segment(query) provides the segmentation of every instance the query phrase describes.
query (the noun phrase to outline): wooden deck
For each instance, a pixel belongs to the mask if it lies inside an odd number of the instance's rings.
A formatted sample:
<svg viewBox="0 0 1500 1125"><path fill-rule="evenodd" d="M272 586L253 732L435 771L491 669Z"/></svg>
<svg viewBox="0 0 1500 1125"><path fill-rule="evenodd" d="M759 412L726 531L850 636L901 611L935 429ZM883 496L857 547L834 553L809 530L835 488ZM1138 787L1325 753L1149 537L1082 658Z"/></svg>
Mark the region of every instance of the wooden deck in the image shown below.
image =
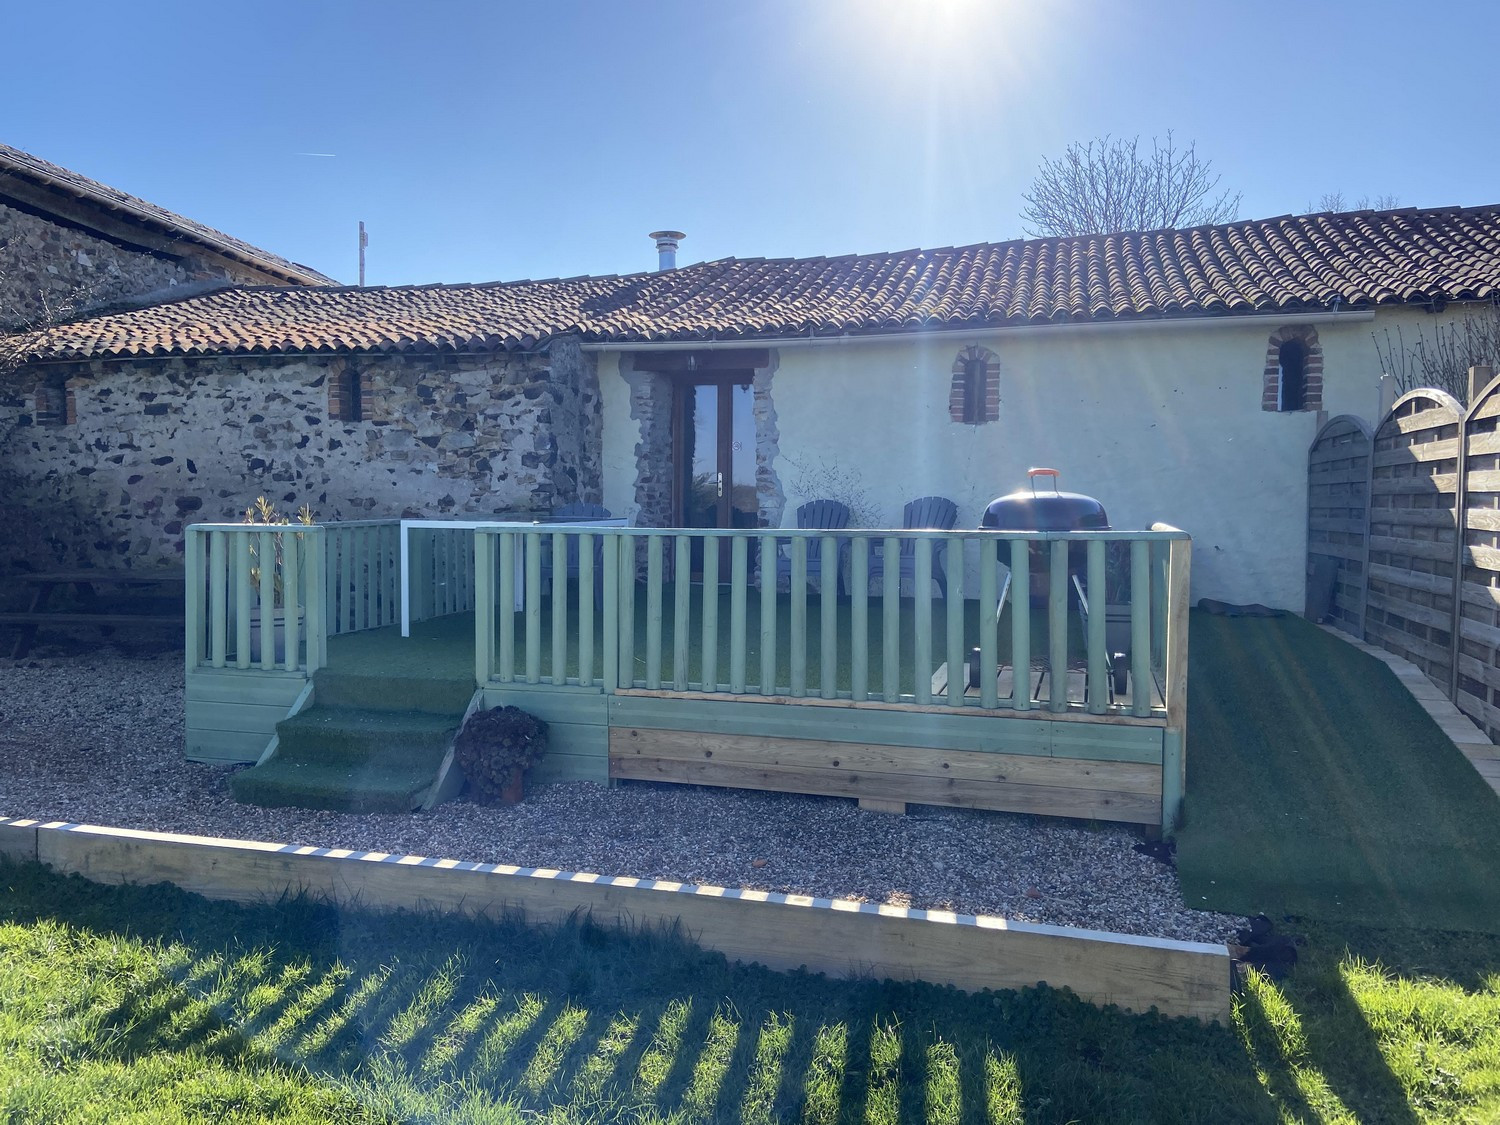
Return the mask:
<svg viewBox="0 0 1500 1125"><path fill-rule="evenodd" d="M472 556L447 528L439 556L420 567L437 592L415 600L430 616L403 639L393 623L401 578L392 572L387 531L367 526L323 536L319 527L281 531L220 524L193 529L188 594L188 754L197 759L256 761L286 714L317 703L319 686L343 676L472 686L475 706L518 705L549 722L551 749L539 772L542 779L656 780L844 796L890 812L915 802L1135 823L1170 830L1179 815L1183 793L1188 539L1167 528L1130 540L1132 605L1126 691L1112 691L1103 612L1084 619L1072 609L1071 540L1086 541L1091 588L1102 591L1106 543L1127 533L1068 535L916 532L917 589L904 592L892 570L874 590L855 580L846 596L807 580L808 534L471 528ZM1037 544L1050 570L1052 595L1039 607L1004 597L1013 574L1020 589ZM760 589L750 560L773 557L783 536L791 543L791 585L783 593ZM936 545L979 568L969 581L954 567L943 597L920 596ZM260 616L252 648L251 610L285 589L302 612L287 618L287 642ZM946 671L976 655L997 672L960 696L948 693ZM694 539L729 538L727 574L674 582L690 558L719 559L718 547ZM853 540L851 568L859 577L877 543L894 553L900 535L882 532ZM286 558L286 575L250 570L251 547L258 558ZM577 557L580 572L542 571L545 558ZM1040 665L1068 669L1041 684ZM1017 685L1011 661L1034 670Z"/></svg>

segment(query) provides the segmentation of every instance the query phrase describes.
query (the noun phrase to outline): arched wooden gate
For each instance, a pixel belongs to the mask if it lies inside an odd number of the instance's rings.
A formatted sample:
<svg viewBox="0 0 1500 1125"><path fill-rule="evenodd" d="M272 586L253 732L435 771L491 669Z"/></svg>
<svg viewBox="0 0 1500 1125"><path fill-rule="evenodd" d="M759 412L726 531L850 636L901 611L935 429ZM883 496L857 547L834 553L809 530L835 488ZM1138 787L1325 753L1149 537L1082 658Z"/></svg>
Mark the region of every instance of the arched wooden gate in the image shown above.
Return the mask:
<svg viewBox="0 0 1500 1125"><path fill-rule="evenodd" d="M1314 609L1315 587L1323 582L1325 568L1333 572L1333 601L1326 621L1362 639L1364 630L1371 440L1369 425L1357 417L1342 414L1322 425L1309 450L1307 554L1308 558L1308 609Z"/></svg>
<svg viewBox="0 0 1500 1125"><path fill-rule="evenodd" d="M1436 684L1451 692L1454 672L1453 643L1458 554L1457 506L1463 409L1454 397L1436 389L1414 390L1400 397L1374 433L1369 501L1368 578L1365 611L1365 639L1408 659Z"/></svg>

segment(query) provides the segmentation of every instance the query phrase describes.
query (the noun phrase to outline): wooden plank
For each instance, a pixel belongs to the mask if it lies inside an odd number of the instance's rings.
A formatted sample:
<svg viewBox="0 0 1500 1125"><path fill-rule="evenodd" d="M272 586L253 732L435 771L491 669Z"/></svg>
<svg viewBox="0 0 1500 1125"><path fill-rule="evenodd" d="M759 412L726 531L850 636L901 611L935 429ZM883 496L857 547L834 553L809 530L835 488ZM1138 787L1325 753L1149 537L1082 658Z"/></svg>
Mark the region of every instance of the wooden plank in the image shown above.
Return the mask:
<svg viewBox="0 0 1500 1125"><path fill-rule="evenodd" d="M1445 631L1452 629L1452 610L1423 605L1372 590L1367 595L1367 603L1370 608L1377 609Z"/></svg>
<svg viewBox="0 0 1500 1125"><path fill-rule="evenodd" d="M663 536L650 534L647 538L647 563L646 658L645 681L647 689L660 688L662 683L661 668L663 621Z"/></svg>
<svg viewBox="0 0 1500 1125"><path fill-rule="evenodd" d="M1068 563L1069 544L1064 541L1053 541L1050 546L1050 563L1048 605L1049 651L1048 710L1054 713L1065 710L1067 705L1068 611L1069 594Z"/></svg>
<svg viewBox="0 0 1500 1125"><path fill-rule="evenodd" d="M631 687L636 683L635 634L635 613L638 557L635 537L620 536L619 599L616 614L619 623L618 632L620 645L619 670L621 685Z"/></svg>
<svg viewBox="0 0 1500 1125"><path fill-rule="evenodd" d="M204 607L207 576L203 533L189 528L184 540L185 588L185 613L184 646L185 667L189 674L203 661L205 650L204 625Z"/></svg>
<svg viewBox="0 0 1500 1125"><path fill-rule="evenodd" d="M262 670L271 670L276 665L274 634L276 604L275 589L276 572L278 568L275 545L276 535L268 531L258 533L259 548L258 553L260 563L258 579L257 606L260 615L259 630L260 666Z"/></svg>
<svg viewBox="0 0 1500 1125"><path fill-rule="evenodd" d="M1500 470L1478 470L1467 473L1466 490L1471 493L1491 493L1500 492Z"/></svg>
<svg viewBox="0 0 1500 1125"><path fill-rule="evenodd" d="M594 533L585 531L578 535L579 567L578 593L579 605L578 627L579 677L581 685L592 685L595 681L594 657L595 645L595 618L597 581L595 552L597 540Z"/></svg>
<svg viewBox="0 0 1500 1125"><path fill-rule="evenodd" d="M678 534L674 538L673 574L674 610L672 638L673 652L673 685L675 690L686 690L689 682L690 637L692 628L691 613L691 536ZM703 588L705 604L709 599L710 588L705 581Z"/></svg>
<svg viewBox="0 0 1500 1125"><path fill-rule="evenodd" d="M922 537L916 541L913 573L915 685L918 704L929 704L932 700L930 684L931 671L934 667L932 643L932 541ZM891 566L897 560L887 557L884 565Z"/></svg>
<svg viewBox="0 0 1500 1125"><path fill-rule="evenodd" d="M528 683L539 683L541 678L541 563L542 547L540 533L527 531L524 535L524 587L525 627L524 646L525 678Z"/></svg>
<svg viewBox="0 0 1500 1125"><path fill-rule="evenodd" d="M610 732L610 754L616 756L641 756L656 759L797 770L843 770L861 776L872 774L903 774L915 777L934 776L968 782L1032 784L1066 788L1103 789L1160 796L1162 789L1161 764L1109 761L809 739L770 738L750 735L617 727Z"/></svg>
<svg viewBox="0 0 1500 1125"><path fill-rule="evenodd" d="M730 691L743 694L747 689L747 667L748 541L743 537L737 537L731 542L730 629ZM705 541L705 550L719 551L719 543Z"/></svg>
<svg viewBox="0 0 1500 1125"><path fill-rule="evenodd" d="M765 535L760 538L761 593L760 612L760 683L759 690L762 695L775 695L778 689L776 685L777 665L776 641L779 606L777 559L778 544L775 536Z"/></svg>
<svg viewBox="0 0 1500 1125"><path fill-rule="evenodd" d="M1443 577L1405 570L1373 561L1368 564L1369 577L1374 581L1389 583L1394 587L1425 591L1434 594L1446 594L1452 591L1452 579Z"/></svg>
<svg viewBox="0 0 1500 1125"><path fill-rule="evenodd" d="M603 578L601 661L602 686L605 691L613 691L624 682L620 666L621 644L619 634L620 608L620 543L625 541L623 537L604 533L602 548Z"/></svg>
<svg viewBox="0 0 1500 1125"><path fill-rule="evenodd" d="M900 569L898 562L900 541L895 536L886 536L882 542L882 695L889 704L899 702L901 693L900 676L900 599L899 595Z"/></svg>
<svg viewBox="0 0 1500 1125"><path fill-rule="evenodd" d="M1149 715L1151 707L1151 692L1140 687L1152 685L1151 665L1150 544L1143 542L1131 543L1131 647L1129 655L1132 697L1132 713L1137 716Z"/></svg>
<svg viewBox="0 0 1500 1125"><path fill-rule="evenodd" d="M185 757L187 761L209 763L255 763L263 754L271 737L271 732L202 730L187 728L185 732Z"/></svg>
<svg viewBox="0 0 1500 1125"><path fill-rule="evenodd" d="M1443 473L1414 478L1375 478L1372 484L1372 503L1377 497L1386 496L1452 495L1456 493L1457 485L1457 473Z"/></svg>
<svg viewBox="0 0 1500 1125"><path fill-rule="evenodd" d="M1384 552L1397 556L1451 563L1454 552L1454 543L1451 536L1442 541L1426 541L1410 538L1397 538L1372 534L1369 539L1369 549L1373 552Z"/></svg>
<svg viewBox="0 0 1500 1125"><path fill-rule="evenodd" d="M477 685L486 685L496 671L495 652L495 601L496 579L494 568L496 539L490 534L477 534L474 541L475 564L477 580L475 606L475 676ZM508 604L505 611L511 611Z"/></svg>
<svg viewBox="0 0 1500 1125"><path fill-rule="evenodd" d="M1164 835L1172 834L1181 824L1183 809L1185 778L1186 774L1183 750L1183 732L1169 727L1163 734L1163 760L1161 774L1161 830Z"/></svg>
<svg viewBox="0 0 1500 1125"><path fill-rule="evenodd" d="M208 702L256 705L275 704L285 710L305 686L308 680L304 674L279 672L263 673L253 670L247 673L198 670L187 674L185 699L189 702Z"/></svg>
<svg viewBox="0 0 1500 1125"><path fill-rule="evenodd" d="M1190 541L1173 541L1168 550L1166 665L1164 684L1168 730L1176 731L1177 775L1174 784L1163 783L1167 792L1185 793L1187 760L1187 716L1188 702L1190 577L1192 545Z"/></svg>
<svg viewBox="0 0 1500 1125"><path fill-rule="evenodd" d="M1012 636L1012 653L1013 667L1028 672L1031 666L1029 543L1014 539L1010 545ZM1020 712L1031 709L1030 675L1013 675L1012 707Z"/></svg>
<svg viewBox="0 0 1500 1125"><path fill-rule="evenodd" d="M302 533L288 533L283 536L283 569L285 610L282 670L293 671L299 667L301 638L299 631L302 601L300 556L305 551L305 541Z"/></svg>
<svg viewBox="0 0 1500 1125"><path fill-rule="evenodd" d="M310 848L73 826L38 828L37 855L48 866L108 883L170 881L186 890L230 901L261 902L300 890L339 905L371 909L438 910L492 916L519 910L538 922L562 922L583 913L602 925L677 927L701 945L735 959L789 970L801 967L840 976L927 980L970 990L1025 987L1043 980L1097 1003L1228 1023L1230 1001L1229 956L1225 946L1152 939L924 910L769 893L496 865L335 850L317 854Z"/></svg>
<svg viewBox="0 0 1500 1125"><path fill-rule="evenodd" d="M1399 448L1375 452L1371 459L1376 468L1417 463L1451 461L1457 458L1459 445L1457 436L1412 444ZM1336 479L1336 474L1331 474L1329 478L1319 479ZM1349 479L1356 479L1351 473Z"/></svg>
<svg viewBox="0 0 1500 1125"><path fill-rule="evenodd" d="M569 632L568 627L568 587L569 569L568 548L569 534L557 530L551 537L552 562L550 607L551 621L551 676L554 683L561 683L567 676ZM579 593L580 604L591 601L591 592L586 592L580 584Z"/></svg>
<svg viewBox="0 0 1500 1125"><path fill-rule="evenodd" d="M850 542L851 643L851 696L856 701L863 701L869 698L869 540L859 536Z"/></svg>
<svg viewBox="0 0 1500 1125"><path fill-rule="evenodd" d="M841 770L794 769L701 762L684 762L632 755L619 756L614 751L614 739L624 732L611 730L611 778L859 798L870 797L950 807L960 807L1126 823L1157 824L1161 818L1160 798L1114 791L1025 785L966 783L950 777L868 773L858 775Z"/></svg>
<svg viewBox="0 0 1500 1125"><path fill-rule="evenodd" d="M515 679L515 607L516 557L519 537L516 533L507 532L497 535L495 547L499 572L499 588L497 596L498 641L497 678L503 682L509 682Z"/></svg>
<svg viewBox="0 0 1500 1125"><path fill-rule="evenodd" d="M946 611L946 637L947 661L949 667L963 669L967 657L965 635L965 611L963 581L965 565L963 541L958 535L947 539L945 553L946 589L944 596ZM949 692L949 704L959 708L965 705L965 691Z"/></svg>
<svg viewBox="0 0 1500 1125"><path fill-rule="evenodd" d="M1059 758L1146 763L1159 767L1162 761L1162 727L1123 727L1113 723L1105 725L1095 722L1051 722L1051 753L1054 758Z"/></svg>
<svg viewBox="0 0 1500 1125"><path fill-rule="evenodd" d="M1486 532L1500 532L1500 508L1476 508L1470 507L1465 514L1465 527L1470 530Z"/></svg>
<svg viewBox="0 0 1500 1125"><path fill-rule="evenodd" d="M326 535L323 528L311 528L305 534L307 580L305 589L306 607L306 651L305 670L310 675L326 663L328 632L327 608L324 578L327 569L326 548Z"/></svg>
<svg viewBox="0 0 1500 1125"><path fill-rule="evenodd" d="M236 667L243 670L251 667L250 651L251 637L251 581L250 532L241 532L232 535L233 553L233 578L236 625Z"/></svg>
<svg viewBox="0 0 1500 1125"><path fill-rule="evenodd" d="M801 697L806 695L807 589L807 538L799 537L791 540L790 595L790 618L789 629L790 651L790 692L793 697Z"/></svg>
<svg viewBox="0 0 1500 1125"><path fill-rule="evenodd" d="M820 638L819 695L827 699L836 698L838 689L837 662L838 639L836 598L840 561L836 538L831 535L822 535L819 540L820 546Z"/></svg>
<svg viewBox="0 0 1500 1125"><path fill-rule="evenodd" d="M981 543L979 551L979 570L980 586L978 607L980 707L993 709L999 706L998 652L1000 605L1000 588L998 551L992 551L989 544Z"/></svg>
<svg viewBox="0 0 1500 1125"><path fill-rule="evenodd" d="M262 742L274 729L276 724L287 716L288 704L282 703L250 704L235 702L201 701L187 698L185 705L185 719L187 728L197 731L219 730L224 731L264 732Z"/></svg>
<svg viewBox="0 0 1500 1125"><path fill-rule="evenodd" d="M700 684L715 690L719 687L718 672L718 634L720 550L718 544L700 540L702 544L702 599Z"/></svg>
<svg viewBox="0 0 1500 1125"><path fill-rule="evenodd" d="M1087 709L1091 714L1103 715L1108 705L1111 686L1107 669L1106 637L1105 568L1105 543L1099 540L1091 540L1087 546L1087 595L1090 601L1086 640L1088 668Z"/></svg>

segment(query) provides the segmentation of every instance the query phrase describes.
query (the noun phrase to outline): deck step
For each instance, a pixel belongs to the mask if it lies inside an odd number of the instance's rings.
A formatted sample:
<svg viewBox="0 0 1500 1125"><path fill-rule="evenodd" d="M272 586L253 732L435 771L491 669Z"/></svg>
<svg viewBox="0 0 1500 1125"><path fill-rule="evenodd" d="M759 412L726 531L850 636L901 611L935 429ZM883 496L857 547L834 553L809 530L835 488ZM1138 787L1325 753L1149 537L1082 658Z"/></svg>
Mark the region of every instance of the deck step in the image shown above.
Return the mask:
<svg viewBox="0 0 1500 1125"><path fill-rule="evenodd" d="M297 807L352 812L409 812L420 804L436 778L438 761L397 760L384 756L362 762L340 761L321 762L279 758L230 776L230 788L237 802L268 807Z"/></svg>
<svg viewBox="0 0 1500 1125"><path fill-rule="evenodd" d="M315 706L277 724L276 729L280 744L277 755L315 762L352 760L359 761L374 755L390 755L415 758L434 753L441 757L461 721L461 715L431 714L413 711L372 711L354 708Z"/></svg>
<svg viewBox="0 0 1500 1125"><path fill-rule="evenodd" d="M325 668L318 671L314 678L316 703L321 707L353 708L382 712L418 712L462 717L476 688L472 678L456 680L398 676L379 676L340 672Z"/></svg>

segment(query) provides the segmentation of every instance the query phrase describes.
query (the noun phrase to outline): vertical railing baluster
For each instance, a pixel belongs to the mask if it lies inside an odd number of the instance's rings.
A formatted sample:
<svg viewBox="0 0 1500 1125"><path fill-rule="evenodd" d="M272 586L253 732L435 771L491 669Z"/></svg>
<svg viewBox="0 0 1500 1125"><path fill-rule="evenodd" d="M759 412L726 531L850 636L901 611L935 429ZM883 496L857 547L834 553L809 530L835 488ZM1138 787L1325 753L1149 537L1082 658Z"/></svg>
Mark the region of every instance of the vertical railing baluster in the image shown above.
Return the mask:
<svg viewBox="0 0 1500 1125"><path fill-rule="evenodd" d="M966 654L965 633L965 609L963 579L964 573L964 553L963 540L957 536L949 536L946 541L943 560L946 585L944 594L946 613L946 645L949 673L947 693L949 705L960 707L965 705L968 680L964 667Z"/></svg>
<svg viewBox="0 0 1500 1125"><path fill-rule="evenodd" d="M1016 539L1010 542L1010 551L1012 634L1012 661L1013 675L1012 706L1018 710L1031 710L1031 640L1030 617L1031 600L1030 577L1030 541Z"/></svg>
<svg viewBox="0 0 1500 1125"><path fill-rule="evenodd" d="M626 537L605 531L602 535L602 601L601 672L604 691L612 695L621 683L620 669L619 610L620 579L619 574L620 540Z"/></svg>
<svg viewBox="0 0 1500 1125"><path fill-rule="evenodd" d="M718 641L720 544L717 539L699 536L697 540L701 547L702 556L701 651L700 690L715 693L718 689Z"/></svg>
<svg viewBox="0 0 1500 1125"><path fill-rule="evenodd" d="M539 683L541 678L541 535L536 532L526 532L525 537L525 574L524 583L525 627L525 678L528 683Z"/></svg>
<svg viewBox="0 0 1500 1125"><path fill-rule="evenodd" d="M1146 541L1132 541L1131 546L1131 611L1130 682L1132 714L1144 717L1150 714L1153 701L1153 681L1151 673L1151 647L1150 544Z"/></svg>
<svg viewBox="0 0 1500 1125"><path fill-rule="evenodd" d="M339 633L337 607L338 603L336 595L337 577L338 534L336 524L325 530L323 542L325 565L319 579L323 585L323 594L322 603L333 634Z"/></svg>
<svg viewBox="0 0 1500 1125"><path fill-rule="evenodd" d="M915 538L914 577L914 655L915 697L918 704L930 704L932 700L931 678L933 673L932 602L932 540L923 534Z"/></svg>
<svg viewBox="0 0 1500 1125"><path fill-rule="evenodd" d="M185 603L184 608L184 653L185 667L190 675L204 660L204 605L207 580L206 562L202 532L189 527L184 538Z"/></svg>
<svg viewBox="0 0 1500 1125"><path fill-rule="evenodd" d="M1107 710L1111 686L1107 669L1108 657L1106 650L1106 545L1103 540L1092 539L1087 542L1087 578L1086 589L1089 607L1087 634L1086 638L1088 677L1086 696L1087 711L1092 714L1104 714Z"/></svg>
<svg viewBox="0 0 1500 1125"><path fill-rule="evenodd" d="M748 540L745 536L735 535L731 542L730 637L730 691L737 694L744 693L747 687L747 638ZM719 550L719 541L713 538L711 550Z"/></svg>
<svg viewBox="0 0 1500 1125"><path fill-rule="evenodd" d="M851 697L856 702L866 701L869 696L869 623L868 618L869 540L861 535L850 539L851 648Z"/></svg>
<svg viewBox="0 0 1500 1125"><path fill-rule="evenodd" d="M886 702L897 703L901 697L900 666L900 583L899 540L893 536L886 536L882 543L882 693Z"/></svg>
<svg viewBox="0 0 1500 1125"><path fill-rule="evenodd" d="M355 631L353 594L354 578L353 573L354 557L351 529L342 529L338 532L337 539L339 564L338 617L340 634Z"/></svg>
<svg viewBox="0 0 1500 1125"><path fill-rule="evenodd" d="M637 550L635 537L620 535L619 586L619 624L620 664L619 673L621 687L631 688L635 687L635 624Z"/></svg>
<svg viewBox="0 0 1500 1125"><path fill-rule="evenodd" d="M978 671L981 707L991 709L999 706L998 683L998 628L999 583L998 570L1000 543L985 537L979 541L979 592L978 615L979 642Z"/></svg>
<svg viewBox="0 0 1500 1125"><path fill-rule="evenodd" d="M275 665L274 634L276 611L275 587L278 576L275 543L276 533L268 531L258 532L258 551L260 562L258 599L260 612L259 625L260 669L271 670Z"/></svg>
<svg viewBox="0 0 1500 1125"><path fill-rule="evenodd" d="M578 567L577 596L578 600L578 680L582 686L591 686L594 678L595 614L595 588L596 584L595 535L589 531L577 535Z"/></svg>
<svg viewBox="0 0 1500 1125"><path fill-rule="evenodd" d="M674 537L673 575L674 611L672 635L673 677L674 690L687 691L690 672L689 664L691 628L691 538L684 534L679 534Z"/></svg>
<svg viewBox="0 0 1500 1125"><path fill-rule="evenodd" d="M351 548L354 558L353 573L355 630L363 630L369 627L369 605L370 589L368 569L368 528L357 527L352 529Z"/></svg>
<svg viewBox="0 0 1500 1125"><path fill-rule="evenodd" d="M1169 831L1180 821L1182 797L1185 793L1187 744L1186 729L1188 694L1191 541L1184 537L1168 541L1166 588L1167 616L1164 691L1167 715L1167 728L1164 735L1165 746L1174 752L1164 755L1163 798L1163 828ZM1153 530L1162 529L1162 525L1155 525Z"/></svg>
<svg viewBox="0 0 1500 1125"><path fill-rule="evenodd" d="M1049 633L1049 711L1058 712L1066 710L1068 701L1068 658L1069 646L1068 623L1069 581L1069 541L1055 540L1051 542L1048 613Z"/></svg>
<svg viewBox="0 0 1500 1125"><path fill-rule="evenodd" d="M1154 541L1151 545L1152 624L1151 631L1153 668L1165 681L1167 617L1167 558L1170 544L1165 541Z"/></svg>
<svg viewBox="0 0 1500 1125"><path fill-rule="evenodd" d="M250 667L251 622L250 616L251 608L251 532L237 532L233 534L234 562L233 572L236 633L235 647L237 668L246 669Z"/></svg>
<svg viewBox="0 0 1500 1125"><path fill-rule="evenodd" d="M791 696L799 698L806 695L807 629L807 537L799 536L791 540L792 556L790 578L790 600L791 604L789 629L790 653L790 682Z"/></svg>
<svg viewBox="0 0 1500 1125"><path fill-rule="evenodd" d="M554 685L563 685L567 680L568 645L568 591L569 565L567 551L568 533L555 531L551 537L552 562L551 585L551 678Z"/></svg>
<svg viewBox="0 0 1500 1125"><path fill-rule="evenodd" d="M228 535L222 531L212 531L209 537L209 589L210 611L209 620L211 663L214 668L225 668L227 659L228 623Z"/></svg>
<svg viewBox="0 0 1500 1125"><path fill-rule="evenodd" d="M365 596L367 607L367 628L376 628L381 625L380 572L380 535L382 528L378 525L371 525L366 530L366 583Z"/></svg>
<svg viewBox="0 0 1500 1125"><path fill-rule="evenodd" d="M779 604L778 575L779 545L775 536L765 535L760 537L760 568L761 574L760 597L760 646L761 650L760 693L765 696L778 695L777 676L777 643Z"/></svg>
<svg viewBox="0 0 1500 1125"><path fill-rule="evenodd" d="M820 652L819 675L819 695L825 699L836 699L838 688L837 665L838 640L836 599L840 564L835 538L830 535L822 535L819 541Z"/></svg>
<svg viewBox="0 0 1500 1125"><path fill-rule="evenodd" d="M647 537L647 559L646 658L645 681L647 689L658 690L661 686L661 672L663 617L663 536L653 534Z"/></svg>
<svg viewBox="0 0 1500 1125"><path fill-rule="evenodd" d="M505 683L513 682L515 677L515 622L516 558L519 536L516 532L503 532L498 534L495 546L499 573L499 586L496 596L499 633L498 638L498 678Z"/></svg>
<svg viewBox="0 0 1500 1125"><path fill-rule="evenodd" d="M474 543L476 586L475 609L475 679L478 686L487 685L494 673L495 665L495 538L490 534L476 533Z"/></svg>
<svg viewBox="0 0 1500 1125"><path fill-rule="evenodd" d="M460 562L462 597L461 611L470 611L474 606L474 570L473 547L474 529L463 529L460 533Z"/></svg>
<svg viewBox="0 0 1500 1125"><path fill-rule="evenodd" d="M322 527L311 527L303 533L305 576L305 614L306 652L305 669L309 676L325 665L327 658L328 624L325 596L327 563L326 554L326 530Z"/></svg>

